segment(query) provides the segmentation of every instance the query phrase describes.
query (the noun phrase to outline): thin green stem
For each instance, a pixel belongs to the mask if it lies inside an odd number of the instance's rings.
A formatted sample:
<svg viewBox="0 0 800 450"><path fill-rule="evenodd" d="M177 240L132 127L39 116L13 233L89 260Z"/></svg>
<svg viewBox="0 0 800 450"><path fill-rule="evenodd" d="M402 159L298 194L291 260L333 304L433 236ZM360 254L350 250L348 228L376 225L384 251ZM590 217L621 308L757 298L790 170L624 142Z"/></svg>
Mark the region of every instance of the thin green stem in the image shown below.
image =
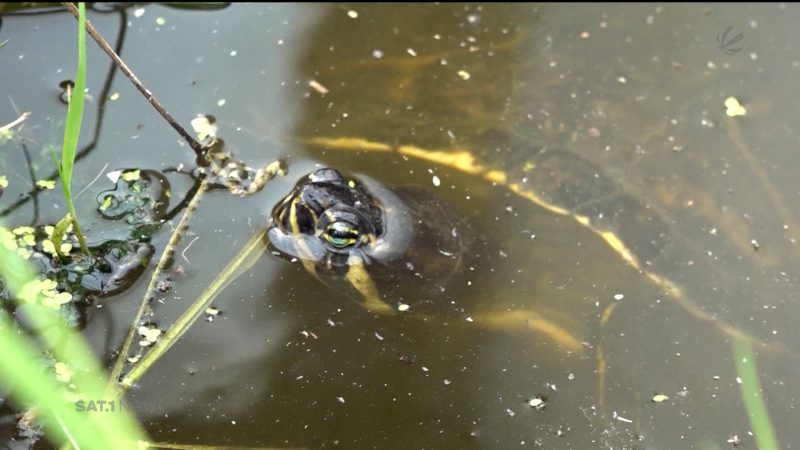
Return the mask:
<svg viewBox="0 0 800 450"><path fill-rule="evenodd" d="M760 386L755 357L750 340L746 338L740 338L733 341L736 371L740 381L740 390L751 427L755 436L757 445L760 450L778 450L780 447L763 398L763 392Z"/></svg>

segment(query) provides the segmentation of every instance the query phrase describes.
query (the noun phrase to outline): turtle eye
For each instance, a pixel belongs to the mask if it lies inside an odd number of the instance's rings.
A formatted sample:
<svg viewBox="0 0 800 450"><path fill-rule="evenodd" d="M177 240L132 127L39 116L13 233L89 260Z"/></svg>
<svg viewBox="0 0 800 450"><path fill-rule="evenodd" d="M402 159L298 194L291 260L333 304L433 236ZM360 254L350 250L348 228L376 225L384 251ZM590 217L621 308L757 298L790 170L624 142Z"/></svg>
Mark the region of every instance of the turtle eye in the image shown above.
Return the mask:
<svg viewBox="0 0 800 450"><path fill-rule="evenodd" d="M350 223L342 221L337 221L327 225L324 235L325 239L334 247L338 249L342 249L351 246L357 242L359 235L358 230Z"/></svg>

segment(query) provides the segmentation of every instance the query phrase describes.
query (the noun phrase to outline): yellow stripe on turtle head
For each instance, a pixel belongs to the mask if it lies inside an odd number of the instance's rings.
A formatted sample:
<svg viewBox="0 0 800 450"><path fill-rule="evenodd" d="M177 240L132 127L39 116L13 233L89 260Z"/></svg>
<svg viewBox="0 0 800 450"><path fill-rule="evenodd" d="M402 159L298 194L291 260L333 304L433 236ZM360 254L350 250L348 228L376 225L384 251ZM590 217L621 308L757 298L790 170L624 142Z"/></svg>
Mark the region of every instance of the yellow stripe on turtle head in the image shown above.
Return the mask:
<svg viewBox="0 0 800 450"><path fill-rule="evenodd" d="M367 272L362 258L358 256L350 256L348 259L348 270L344 278L363 296L363 302L361 305L368 310L375 313L385 315L393 315L395 312L390 306L381 300L377 288L369 274Z"/></svg>

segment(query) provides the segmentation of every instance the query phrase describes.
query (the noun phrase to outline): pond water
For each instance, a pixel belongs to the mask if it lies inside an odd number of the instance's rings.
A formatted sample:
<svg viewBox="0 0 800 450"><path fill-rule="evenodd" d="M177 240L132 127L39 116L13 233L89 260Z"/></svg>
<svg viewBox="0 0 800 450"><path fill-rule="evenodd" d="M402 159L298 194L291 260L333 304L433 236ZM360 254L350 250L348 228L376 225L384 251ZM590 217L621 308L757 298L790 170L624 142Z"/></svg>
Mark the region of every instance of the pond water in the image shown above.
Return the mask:
<svg viewBox="0 0 800 450"><path fill-rule="evenodd" d="M388 186L422 186L459 216L470 245L444 291L430 290L407 300L409 314L377 316L309 275L301 265L267 254L223 290L213 304L222 313L212 321L199 321L131 390L126 398L153 441L198 445L294 448L731 448L736 435L744 448L757 448L734 365L733 341L744 335L754 346L762 397L782 448L795 448L800 438L795 422L800 392L795 382L800 372L797 288L800 259L797 108L800 49L795 5L352 5L234 5L210 12L150 5L138 8L90 12L89 18L169 111L184 127L198 114L213 115L228 152L253 167L284 157L289 173L268 183L262 192L242 198L214 190L203 198L177 251L174 289L153 302L156 325L163 329L193 301L253 234L264 229L271 211L301 177L323 165L370 177ZM58 144L65 110L58 85L74 73L74 19L62 12L36 14L4 13L0 27L1 88L0 126L30 110L16 138L0 144L0 173L10 181L0 200L6 224L54 223L65 214L59 191L29 193L34 181L52 174L48 146ZM73 181L79 215L92 240L125 233L123 224L102 221L93 198L113 185L102 175L117 168L194 168L192 152L90 41L88 56L88 102L81 142L86 148ZM96 301L84 332L104 361L113 361L144 292L152 265L139 282L122 294ZM505 174L505 183L416 156L436 151L468 152L476 165ZM172 203L179 204L193 183L187 176L171 173ZM729 116L724 103L731 96L747 108L744 116ZM171 231L167 225L152 240L159 254ZM3 430L10 440L13 420L7 407ZM366 142L396 151L371 152ZM612 245L617 238L632 256Z"/></svg>

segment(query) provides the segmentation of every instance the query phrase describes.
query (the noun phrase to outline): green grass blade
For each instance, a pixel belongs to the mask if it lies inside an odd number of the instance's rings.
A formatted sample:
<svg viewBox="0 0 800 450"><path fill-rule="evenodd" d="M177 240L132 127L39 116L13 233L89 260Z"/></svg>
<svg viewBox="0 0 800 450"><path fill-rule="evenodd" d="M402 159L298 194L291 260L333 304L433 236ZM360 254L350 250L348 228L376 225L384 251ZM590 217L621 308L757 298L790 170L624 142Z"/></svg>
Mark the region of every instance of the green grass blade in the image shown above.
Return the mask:
<svg viewBox="0 0 800 450"><path fill-rule="evenodd" d="M60 165L53 153L54 163L57 169L63 192L68 209L72 217L73 227L83 253L89 254L82 231L79 225L71 194L71 182L83 114L86 62L85 39L85 3L79 3L78 30L78 58L74 88L69 100L62 147Z"/></svg>
<svg viewBox="0 0 800 450"><path fill-rule="evenodd" d="M65 195L71 199L71 181L80 130L83 116L85 83L86 60L85 29L85 8L84 3L79 3L78 38L78 56L74 89L68 105L62 148L60 171L60 177Z"/></svg>
<svg viewBox="0 0 800 450"><path fill-rule="evenodd" d="M134 418L127 411L101 412L92 413L77 411L76 402L68 400L53 375L44 370L41 363L41 352L33 340L26 338L3 312L0 319L0 383L21 410L35 405L38 416L42 419L49 438L61 444L78 443L81 449L136 448L136 441L143 440L143 434ZM45 331L37 336L53 356L74 371L70 380L77 388L76 397L86 401L113 400L104 394L105 376L89 347L77 333L64 324L58 310L43 306L38 301L19 301L20 308L32 329ZM31 284L38 281L33 271L24 260L0 243L0 272L10 293L16 298Z"/></svg>
<svg viewBox="0 0 800 450"><path fill-rule="evenodd" d="M742 399L756 440L757 446L760 450L776 450L780 448L762 395L755 358L750 341L746 338L734 339L734 353L737 375L741 379L740 388Z"/></svg>

